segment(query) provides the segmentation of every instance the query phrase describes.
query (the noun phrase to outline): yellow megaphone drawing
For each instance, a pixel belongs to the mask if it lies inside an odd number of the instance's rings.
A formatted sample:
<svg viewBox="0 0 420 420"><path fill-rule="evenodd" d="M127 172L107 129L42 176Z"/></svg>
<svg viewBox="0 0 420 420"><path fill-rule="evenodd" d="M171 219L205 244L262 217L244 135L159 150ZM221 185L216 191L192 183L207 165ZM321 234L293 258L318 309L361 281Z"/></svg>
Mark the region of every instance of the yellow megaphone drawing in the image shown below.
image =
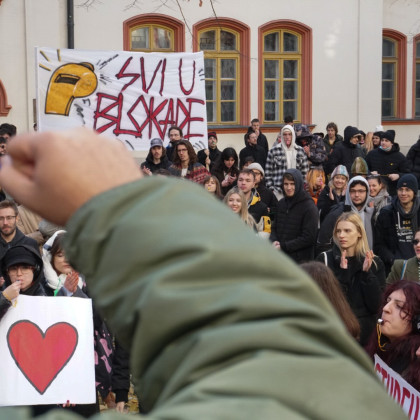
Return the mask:
<svg viewBox="0 0 420 420"><path fill-rule="evenodd" d="M56 69L49 81L46 98L45 113L50 114L69 115L70 108L74 98L79 98L89 96L96 90L97 84L97 78L94 72L94 67L91 63L84 62L80 63L68 63Z"/></svg>

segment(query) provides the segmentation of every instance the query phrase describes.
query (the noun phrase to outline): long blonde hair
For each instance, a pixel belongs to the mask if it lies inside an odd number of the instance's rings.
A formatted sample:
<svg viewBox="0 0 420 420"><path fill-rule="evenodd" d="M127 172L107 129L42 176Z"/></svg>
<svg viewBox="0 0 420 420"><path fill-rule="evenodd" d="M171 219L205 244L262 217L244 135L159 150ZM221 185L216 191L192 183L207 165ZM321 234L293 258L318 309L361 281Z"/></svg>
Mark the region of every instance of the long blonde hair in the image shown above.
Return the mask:
<svg viewBox="0 0 420 420"><path fill-rule="evenodd" d="M365 142L362 147L366 152L367 153L374 149L373 140L373 132L368 132L365 137Z"/></svg>
<svg viewBox="0 0 420 420"><path fill-rule="evenodd" d="M228 201L230 196L234 194L240 195L239 196L241 200L241 208L239 212L240 217L246 224L252 228L256 229L256 224L255 220L252 215L249 215L247 202L244 193L238 187L234 187L228 191L223 200L226 205L228 205Z"/></svg>
<svg viewBox="0 0 420 420"><path fill-rule="evenodd" d="M352 223L356 228L357 231L360 235L355 247L355 256L359 258L364 258L367 252L370 250L366 233L362 220L359 215L354 212L346 212L341 215L337 220L334 228L333 239L335 244L341 249L337 235L337 227L339 223L344 221Z"/></svg>

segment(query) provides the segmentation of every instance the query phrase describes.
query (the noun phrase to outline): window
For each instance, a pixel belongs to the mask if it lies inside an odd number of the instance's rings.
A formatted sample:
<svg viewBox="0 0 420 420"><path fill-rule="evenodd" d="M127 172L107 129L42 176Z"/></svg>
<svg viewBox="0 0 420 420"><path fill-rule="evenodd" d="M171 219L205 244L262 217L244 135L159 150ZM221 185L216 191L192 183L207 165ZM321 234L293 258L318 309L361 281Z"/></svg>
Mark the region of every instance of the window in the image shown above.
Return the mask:
<svg viewBox="0 0 420 420"><path fill-rule="evenodd" d="M264 124L281 124L286 116L292 116L295 121L311 123L311 30L305 26L293 21L275 21L260 28L260 61L261 101L260 106Z"/></svg>
<svg viewBox="0 0 420 420"><path fill-rule="evenodd" d="M184 51L184 37L185 33L183 23L166 15L154 14L136 16L124 22L123 26L124 36L124 50L150 52L180 52Z"/></svg>
<svg viewBox="0 0 420 420"><path fill-rule="evenodd" d="M382 45L382 119L405 118L405 101L406 95L405 91L406 87L406 41L405 36L396 31L388 30L384 30Z"/></svg>
<svg viewBox="0 0 420 420"><path fill-rule="evenodd" d="M195 38L197 42L195 49L204 52L207 113L207 121L209 126L231 126L247 124L249 119L249 49L248 27L230 19L218 18L216 23L212 18L194 26Z"/></svg>
<svg viewBox="0 0 420 420"><path fill-rule="evenodd" d="M420 35L415 38L414 47L414 52L415 56L414 63L415 68L414 73L414 118L420 118Z"/></svg>

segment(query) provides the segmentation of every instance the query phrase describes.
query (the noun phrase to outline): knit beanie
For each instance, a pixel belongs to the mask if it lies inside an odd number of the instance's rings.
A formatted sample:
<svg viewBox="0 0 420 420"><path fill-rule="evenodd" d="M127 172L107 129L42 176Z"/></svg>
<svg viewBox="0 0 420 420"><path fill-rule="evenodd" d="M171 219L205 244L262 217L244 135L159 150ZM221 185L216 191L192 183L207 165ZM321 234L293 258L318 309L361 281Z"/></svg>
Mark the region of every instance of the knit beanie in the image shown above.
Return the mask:
<svg viewBox="0 0 420 420"><path fill-rule="evenodd" d="M417 178L412 174L404 174L403 176L399 178L397 185L397 189L401 188L402 187L406 187L410 189L416 194L417 194L418 189L418 185Z"/></svg>
<svg viewBox="0 0 420 420"><path fill-rule="evenodd" d="M332 179L337 175L342 175L346 177L348 181L349 177L349 175L347 170L345 166L343 165L338 165L333 171L331 175L331 179Z"/></svg>
<svg viewBox="0 0 420 420"><path fill-rule="evenodd" d="M255 162L254 162L249 165L248 165L247 169L253 170L252 169L258 170L261 173L264 178L265 175L264 170L260 164Z"/></svg>
<svg viewBox="0 0 420 420"><path fill-rule="evenodd" d="M382 138L384 138L388 140L393 143L394 143L395 139L395 131L393 130L387 130L382 133Z"/></svg>

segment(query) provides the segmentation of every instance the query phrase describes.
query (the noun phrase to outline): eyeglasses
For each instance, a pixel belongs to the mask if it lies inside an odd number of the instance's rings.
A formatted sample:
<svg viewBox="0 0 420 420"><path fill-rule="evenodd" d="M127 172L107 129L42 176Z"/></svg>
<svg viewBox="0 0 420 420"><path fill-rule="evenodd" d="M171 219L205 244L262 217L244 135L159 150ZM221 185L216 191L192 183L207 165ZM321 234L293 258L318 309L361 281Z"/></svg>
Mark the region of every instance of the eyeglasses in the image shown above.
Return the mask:
<svg viewBox="0 0 420 420"><path fill-rule="evenodd" d="M18 216L6 216L4 217L0 217L0 222L8 221L9 222L16 218Z"/></svg>
<svg viewBox="0 0 420 420"><path fill-rule="evenodd" d="M12 265L7 269L8 273L13 275L17 274L18 270L20 270L22 274L26 274L30 272L31 271L33 271L34 267L29 265Z"/></svg>
<svg viewBox="0 0 420 420"><path fill-rule="evenodd" d="M356 190L350 189L350 193L359 194L363 194L367 192L367 190L365 189Z"/></svg>
<svg viewBox="0 0 420 420"><path fill-rule="evenodd" d="M418 245L420 242L420 240L418 239L413 239L412 241L413 245Z"/></svg>

